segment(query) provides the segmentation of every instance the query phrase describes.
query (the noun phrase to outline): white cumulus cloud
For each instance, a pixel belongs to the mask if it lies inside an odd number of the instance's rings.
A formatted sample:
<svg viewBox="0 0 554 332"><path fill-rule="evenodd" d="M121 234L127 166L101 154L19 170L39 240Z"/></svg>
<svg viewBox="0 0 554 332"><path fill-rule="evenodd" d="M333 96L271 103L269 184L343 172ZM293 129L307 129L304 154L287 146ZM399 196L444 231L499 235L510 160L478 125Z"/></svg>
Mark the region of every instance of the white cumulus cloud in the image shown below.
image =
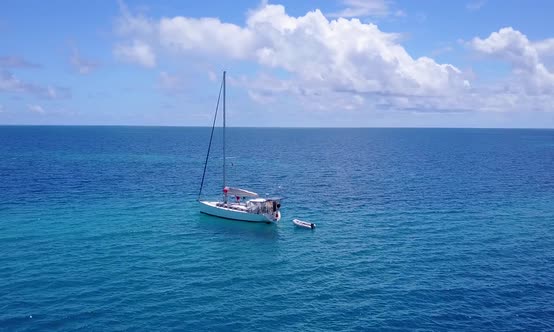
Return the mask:
<svg viewBox="0 0 554 332"><path fill-rule="evenodd" d="M254 61L265 67L283 69L299 78L304 85L362 93L371 93L413 95L435 95L448 94L455 90L466 88L468 84L459 69L450 64L440 64L428 57L413 58L398 42L397 34L383 32L375 24L363 23L357 19L345 19L329 20L317 9L299 17L288 16L283 6L266 4L255 10L251 11L244 26L223 22L214 18L191 18L179 16L171 18L163 18L157 21L143 17L136 17L126 14L118 24L118 30L134 40L133 53L122 48L116 49L116 53L135 60L144 65L154 66L154 60L149 47L146 43L137 44L137 38L147 40L153 45L179 53L227 57L233 59ZM145 55L138 58L137 53Z"/></svg>
<svg viewBox="0 0 554 332"><path fill-rule="evenodd" d="M185 52L200 52L210 54L220 54L223 56L240 59L247 58L256 47L256 36L252 30L244 29L236 25L222 22L214 18L200 18L200 19L181 17L175 17L173 18L162 18L158 24L160 40L159 41L162 46L176 51Z"/></svg>
<svg viewBox="0 0 554 332"><path fill-rule="evenodd" d="M537 51L541 56L546 57L554 56L554 38L549 38L544 40L543 40L533 43L533 45Z"/></svg>
<svg viewBox="0 0 554 332"><path fill-rule="evenodd" d="M310 86L330 86L338 90L351 90L364 93L413 94L434 94L446 92L449 88L462 87L464 83L459 69L449 64L437 64L432 58L424 57L413 59L398 42L396 34L382 32L375 24L365 24L356 19L349 20L341 18L329 21L318 9L300 17L290 17L285 12L284 7L276 5L269 5L253 13L248 19L247 25L244 30L253 32L257 39L254 50L246 53L255 55L255 60L268 67L284 69L295 74Z"/></svg>
<svg viewBox="0 0 554 332"><path fill-rule="evenodd" d="M552 39L535 42L531 42L526 35L510 27L506 27L490 34L487 38L483 39L476 37L470 42L470 46L476 51L485 55L508 62L512 67L512 72L514 79L510 85L510 89L524 89L527 94L548 94L554 92L554 73L547 67L543 61L543 57L551 54L553 45Z"/></svg>

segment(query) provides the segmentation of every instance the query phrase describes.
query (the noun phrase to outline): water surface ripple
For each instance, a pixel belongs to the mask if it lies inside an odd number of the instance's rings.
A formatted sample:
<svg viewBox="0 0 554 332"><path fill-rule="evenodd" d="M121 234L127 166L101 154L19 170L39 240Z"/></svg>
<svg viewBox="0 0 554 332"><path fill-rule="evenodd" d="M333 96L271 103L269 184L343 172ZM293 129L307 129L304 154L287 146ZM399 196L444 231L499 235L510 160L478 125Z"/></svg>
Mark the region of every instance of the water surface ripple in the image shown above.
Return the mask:
<svg viewBox="0 0 554 332"><path fill-rule="evenodd" d="M209 330L213 331L324 330L554 330L554 130L423 129L229 129L229 182L260 192L283 195L283 221L275 227L221 220L199 214L195 204L209 132L208 128L102 127L0 127L0 331L82 330ZM220 193L221 146L216 145L208 170L206 193ZM297 217L318 223L315 231L294 228L290 219Z"/></svg>

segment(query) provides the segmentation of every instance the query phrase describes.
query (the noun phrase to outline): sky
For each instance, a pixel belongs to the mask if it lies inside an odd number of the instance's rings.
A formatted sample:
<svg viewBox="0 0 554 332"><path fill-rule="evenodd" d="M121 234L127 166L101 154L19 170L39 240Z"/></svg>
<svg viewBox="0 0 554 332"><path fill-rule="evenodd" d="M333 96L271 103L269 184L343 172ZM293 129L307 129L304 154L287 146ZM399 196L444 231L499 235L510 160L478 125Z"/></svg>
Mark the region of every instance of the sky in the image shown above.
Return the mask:
<svg viewBox="0 0 554 332"><path fill-rule="evenodd" d="M227 70L227 125L265 127L431 127L554 128L554 25L550 17L554 10L554 2L548 0L524 1L517 0L403 1L399 0L245 1L63 1L5 0L0 3L0 124L59 125L134 125L211 126L223 70Z"/></svg>

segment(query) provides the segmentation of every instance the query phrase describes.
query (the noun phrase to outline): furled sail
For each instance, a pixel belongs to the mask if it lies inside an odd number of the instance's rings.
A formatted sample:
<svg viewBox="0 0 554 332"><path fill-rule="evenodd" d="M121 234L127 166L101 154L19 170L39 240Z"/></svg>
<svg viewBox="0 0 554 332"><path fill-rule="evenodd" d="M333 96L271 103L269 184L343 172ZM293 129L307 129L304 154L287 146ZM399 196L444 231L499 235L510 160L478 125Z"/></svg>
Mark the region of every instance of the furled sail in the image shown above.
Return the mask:
<svg viewBox="0 0 554 332"><path fill-rule="evenodd" d="M224 191L227 195L243 197L258 197L258 194L254 192L247 190L238 188L226 187L225 186Z"/></svg>

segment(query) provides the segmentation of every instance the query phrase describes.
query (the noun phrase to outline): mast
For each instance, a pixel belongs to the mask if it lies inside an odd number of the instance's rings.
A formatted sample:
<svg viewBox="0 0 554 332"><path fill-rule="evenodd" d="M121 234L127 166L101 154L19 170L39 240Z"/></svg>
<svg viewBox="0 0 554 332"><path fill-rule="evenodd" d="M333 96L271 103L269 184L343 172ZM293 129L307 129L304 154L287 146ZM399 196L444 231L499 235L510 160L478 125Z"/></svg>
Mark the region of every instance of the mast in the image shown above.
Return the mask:
<svg viewBox="0 0 554 332"><path fill-rule="evenodd" d="M223 81L220 86L215 112L212 126L208 148L204 165L202 179L198 196L198 200L199 202L201 196L204 182L210 153L213 137L214 131L216 124L217 117L220 104L220 101L223 88Z"/></svg>
<svg viewBox="0 0 554 332"><path fill-rule="evenodd" d="M225 135L226 125L226 71L223 71L223 186L225 189L226 185L226 150L225 141L226 133ZM227 195L225 192L225 203L227 200Z"/></svg>

